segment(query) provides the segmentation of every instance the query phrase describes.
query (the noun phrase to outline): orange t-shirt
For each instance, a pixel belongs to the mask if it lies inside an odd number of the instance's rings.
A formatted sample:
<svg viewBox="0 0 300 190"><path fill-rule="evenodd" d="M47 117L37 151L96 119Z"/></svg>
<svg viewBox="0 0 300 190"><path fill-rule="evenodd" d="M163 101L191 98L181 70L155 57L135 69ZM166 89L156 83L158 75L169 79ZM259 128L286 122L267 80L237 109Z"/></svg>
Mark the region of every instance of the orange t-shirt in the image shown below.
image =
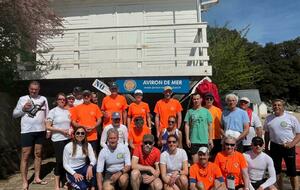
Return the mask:
<svg viewBox="0 0 300 190"><path fill-rule="evenodd" d="M142 144L143 138L144 135L147 134L151 134L151 130L147 127L145 127L143 126L141 131L138 131L136 127L130 128L129 129L128 140L133 142L133 145L136 147Z"/></svg>
<svg viewBox="0 0 300 190"><path fill-rule="evenodd" d="M89 127L94 127L97 122L98 119L102 117L102 113L97 105L96 105L92 103L88 104L81 104L73 108L72 107L71 116L71 120L77 122L78 124L88 128ZM92 141L97 140L97 130L95 127L92 131L87 134L87 139L88 141Z"/></svg>
<svg viewBox="0 0 300 190"><path fill-rule="evenodd" d="M212 116L212 135L213 139L221 139L221 135L220 131L221 127L221 121L222 113L221 109L217 108L219 107L213 106L212 107L208 109Z"/></svg>
<svg viewBox="0 0 300 190"><path fill-rule="evenodd" d="M228 155L223 151L221 152L219 152L216 157L214 163L220 167L224 179L226 179L227 175L230 174L234 175L235 179L235 185L243 184L242 172L241 170L245 168L247 168L247 163L245 158L241 152L235 151L232 155Z"/></svg>
<svg viewBox="0 0 300 190"><path fill-rule="evenodd" d="M163 99L160 100L156 103L154 111L157 114L159 114L160 122L160 128L159 130L161 131L166 128L168 127L168 120L169 116L177 116L177 113L182 111L182 107L179 101L175 99L172 98L167 102Z"/></svg>
<svg viewBox="0 0 300 190"><path fill-rule="evenodd" d="M127 109L128 106L125 97L121 95L118 95L114 98L113 98L110 96L105 96L102 102L101 110L106 112L108 114L108 118L104 118L103 121L103 127L105 127L110 124L112 123L112 121L111 116L113 112L119 112L122 117L122 112ZM121 123L123 118L121 117Z"/></svg>
<svg viewBox="0 0 300 190"><path fill-rule="evenodd" d="M131 103L129 106L128 113L128 117L132 118L131 119L131 122L129 128L133 128L135 126L134 121L135 118L139 116L142 116L144 120L144 127L147 127L147 115L150 111L149 106L148 104L144 102L140 102L139 104L135 103Z"/></svg>
<svg viewBox="0 0 300 190"><path fill-rule="evenodd" d="M204 186L205 190L209 190L213 188L215 179L219 179L223 180L223 177L219 167L215 164L211 162L208 162L208 164L206 168L204 168L199 164L198 163L194 164L190 167L190 175L189 173L190 182L193 183L202 182Z"/></svg>

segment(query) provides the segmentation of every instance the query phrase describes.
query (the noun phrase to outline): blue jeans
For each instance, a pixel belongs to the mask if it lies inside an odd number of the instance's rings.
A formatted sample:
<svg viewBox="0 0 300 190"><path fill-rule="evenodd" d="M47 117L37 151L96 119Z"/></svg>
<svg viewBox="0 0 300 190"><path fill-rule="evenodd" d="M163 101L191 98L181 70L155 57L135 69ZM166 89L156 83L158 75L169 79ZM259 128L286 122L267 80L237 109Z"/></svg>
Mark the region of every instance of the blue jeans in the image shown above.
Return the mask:
<svg viewBox="0 0 300 190"><path fill-rule="evenodd" d="M66 176L68 181L73 188L77 190L86 190L90 187L95 187L96 185L96 176L95 165L93 168L93 177L92 179L88 181L86 178L87 168L88 170L88 165L86 165L81 168L75 170L76 173L83 175L84 179L82 181L76 182L74 176L68 173L67 172L67 176Z"/></svg>

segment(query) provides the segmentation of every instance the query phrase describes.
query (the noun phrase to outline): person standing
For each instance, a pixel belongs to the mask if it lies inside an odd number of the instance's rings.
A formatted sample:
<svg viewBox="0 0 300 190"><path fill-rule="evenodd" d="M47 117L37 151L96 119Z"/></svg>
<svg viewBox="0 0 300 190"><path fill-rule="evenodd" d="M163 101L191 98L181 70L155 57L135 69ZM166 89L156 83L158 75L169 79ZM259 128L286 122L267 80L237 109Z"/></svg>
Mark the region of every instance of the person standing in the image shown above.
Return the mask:
<svg viewBox="0 0 300 190"><path fill-rule="evenodd" d="M84 102L82 94L82 88L78 86L76 87L74 87L73 90L73 94L75 98L74 105L75 106L82 104Z"/></svg>
<svg viewBox="0 0 300 190"><path fill-rule="evenodd" d="M92 103L91 102L91 92L88 90L84 90L82 94L83 96L83 103L77 106L72 110L71 115L72 124L74 127L78 127L82 126L86 129L88 142L92 145L93 148L96 153L98 152L98 143L97 139L98 139L97 131L97 127L99 127L101 123L101 120L102 114L98 106Z"/></svg>
<svg viewBox="0 0 300 190"><path fill-rule="evenodd" d="M242 97L239 102L240 106L240 108L246 111L250 121L249 129L249 133L248 134L243 141L243 151L245 152L249 150L251 150L251 140L256 136L262 137L263 130L262 129L262 124L257 114L249 107L250 105L250 99L246 97Z"/></svg>
<svg viewBox="0 0 300 190"><path fill-rule="evenodd" d="M135 101L129 105L128 112L127 124L129 129L133 128L135 126L134 123L135 118L139 116L143 117L144 122L144 126L149 127L150 130L151 128L151 121L149 105L146 103L142 101L143 95L143 94L142 90L137 89L134 93Z"/></svg>
<svg viewBox="0 0 300 190"><path fill-rule="evenodd" d="M214 160L216 154L222 150L221 139L221 124L222 110L219 108L213 105L214 101L214 97L212 93L208 93L204 95L204 103L205 101L204 107L210 111L212 118L212 133L213 145L214 145L211 151L210 152L211 156L211 160Z"/></svg>
<svg viewBox="0 0 300 190"><path fill-rule="evenodd" d="M246 112L246 111L243 110L237 107L238 99L238 97L234 94L227 94L225 98L226 103L228 108L224 110L222 114L222 118L221 123L222 124L221 135L226 136L231 136L235 138L237 142L237 150L241 152L243 152L243 146L242 142L246 136L249 132L249 118Z"/></svg>
<svg viewBox="0 0 300 190"><path fill-rule="evenodd" d="M182 121L182 117L181 110L182 112L182 107L179 101L178 100L171 97L173 93L172 89L173 88L169 86L165 86L163 94L164 94L164 98L158 101L155 106L154 111L156 115L155 116L156 135L158 135L155 137L159 138L160 134L163 130L164 129L168 127L168 117L172 115L177 117L177 127L180 128L181 126Z"/></svg>
<svg viewBox="0 0 300 190"><path fill-rule="evenodd" d="M274 166L272 158L265 153L263 152L263 148L264 144L263 139L260 137L254 137L252 140L251 147L252 149L244 153L244 158L245 156L248 166L248 170L250 182L252 186L255 190L263 190L265 189L274 190L276 189L274 185L276 182L276 175ZM268 178L265 177L266 171L268 171Z"/></svg>
<svg viewBox="0 0 300 190"><path fill-rule="evenodd" d="M126 99L123 95L118 94L118 86L116 83L112 83L110 86L111 95L104 97L103 102L102 100L101 110L103 113L103 128L104 128L113 122L111 117L113 112L119 112L121 116L121 124L122 124L126 125L127 119L127 113L126 108L127 110L128 106Z"/></svg>
<svg viewBox="0 0 300 190"><path fill-rule="evenodd" d="M265 135L266 151L269 151L269 140L270 142L270 155L274 162L275 169L277 177L277 182L280 190L283 188L281 172L282 170L282 159L284 159L286 165L287 171L287 176L289 176L291 185L294 190L299 190L299 184L297 176L296 167L296 156L295 147L300 141L300 126L299 122L296 117L286 112L285 111L285 102L280 99L276 99L272 101L273 113L266 118L264 125Z"/></svg>
<svg viewBox="0 0 300 190"><path fill-rule="evenodd" d="M57 106L51 110L50 111L47 117L46 124L46 126L47 130L51 131L52 135L51 138L55 154L56 162L56 166L54 170L55 180L55 190L59 190L60 188L60 182L65 183L65 177L66 173L63 166L63 152L65 145L69 142L71 134L71 124L70 113L66 107L65 109L66 102L66 98L64 94L65 93L58 93L56 97L56 102Z"/></svg>
<svg viewBox="0 0 300 190"><path fill-rule="evenodd" d="M193 163L197 163L198 158L197 153L200 147L205 146L203 147L208 147L213 148L212 134L212 130L211 126L212 122L212 117L209 111L201 106L202 99L200 95L201 94L196 93L192 95L193 108L192 108L188 110L184 120L185 122L185 127L186 143L188 147L191 151Z"/></svg>
<svg viewBox="0 0 300 190"><path fill-rule="evenodd" d="M28 165L29 157L32 151L32 148L34 148L34 169L35 171L33 183L44 185L48 183L40 179L40 172L42 157L42 145L44 141L46 136L45 125L45 120L49 112L48 103L47 99L43 96L39 95L40 87L39 82L35 81L31 81L28 87L29 95L27 95L20 97L16 106L13 111L13 117L17 118L21 117L21 161L20 168L22 179L22 185L23 189L28 190L28 182L27 178L28 172Z"/></svg>
<svg viewBox="0 0 300 190"><path fill-rule="evenodd" d="M112 115L112 124L111 124L104 128L101 135L101 139L100 144L103 149L106 146L107 140L108 135L107 137L108 130L112 128L116 129L119 133L118 138L118 143L125 144L123 145L128 146L128 130L126 126L120 123L121 117L120 113L118 112L113 112Z"/></svg>

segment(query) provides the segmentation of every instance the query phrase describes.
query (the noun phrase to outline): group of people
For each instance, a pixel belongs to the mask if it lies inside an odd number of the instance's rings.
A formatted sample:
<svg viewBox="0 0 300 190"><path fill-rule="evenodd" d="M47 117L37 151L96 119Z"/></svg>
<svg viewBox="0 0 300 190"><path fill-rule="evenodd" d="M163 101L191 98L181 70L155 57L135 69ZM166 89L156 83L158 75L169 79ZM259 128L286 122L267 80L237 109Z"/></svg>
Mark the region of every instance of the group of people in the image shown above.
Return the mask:
<svg viewBox="0 0 300 190"><path fill-rule="evenodd" d="M156 190L161 189L197 189L201 190L212 189L276 189L275 185L277 181L277 188L282 189L281 163L284 158L293 190L299 189L296 170L296 160L295 146L300 140L300 128L299 121L284 110L284 101L280 99L273 100L273 113L267 117L263 127L258 116L249 108L250 100L246 97L239 98L234 94L228 94L225 99L227 106L224 111L213 105L215 95L208 93L203 96L197 93L191 95L192 105L182 120L182 107L179 101L171 97L173 93L171 86L165 86L163 93L165 97L157 102L154 109L155 117L155 133L156 137L152 135L152 126L149 105L142 100L143 92L137 89L134 94L135 101L128 106L126 98L118 93L118 87L115 82L110 85L111 95L104 97L99 108L97 94L76 86L71 94L58 93L56 97L56 106L49 111L47 99L43 96L39 95L40 85L37 81L31 81L28 88L29 94L20 98L13 113L14 118L21 117L21 144L22 148L20 168L23 182L23 189L28 189L28 159L33 149L35 154L34 165L35 171L33 183L46 185L47 181L40 180L40 170L42 145L46 137L51 138L55 152L56 166L54 170L55 180L55 190L65 185L77 189L114 189L116 185L121 189L126 189L130 186L134 189L139 189L143 186ZM184 131L179 130L184 120ZM189 161L187 151L191 156L191 167Z"/></svg>

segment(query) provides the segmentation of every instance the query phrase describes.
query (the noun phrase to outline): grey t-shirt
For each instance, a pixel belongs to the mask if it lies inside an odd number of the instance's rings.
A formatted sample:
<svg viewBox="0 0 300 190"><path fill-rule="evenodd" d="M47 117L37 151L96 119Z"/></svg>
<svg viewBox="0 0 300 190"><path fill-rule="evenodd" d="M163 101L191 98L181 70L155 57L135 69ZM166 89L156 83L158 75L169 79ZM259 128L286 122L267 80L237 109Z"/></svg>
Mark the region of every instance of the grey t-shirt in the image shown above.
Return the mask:
<svg viewBox="0 0 300 190"><path fill-rule="evenodd" d="M123 169L125 165L131 165L130 152L128 148L128 147L121 143L118 143L118 144L115 150L110 150L108 146L106 146L100 151L97 164L97 172L101 173L105 171L103 170L113 173L117 172ZM105 166L106 168L103 167Z"/></svg>

